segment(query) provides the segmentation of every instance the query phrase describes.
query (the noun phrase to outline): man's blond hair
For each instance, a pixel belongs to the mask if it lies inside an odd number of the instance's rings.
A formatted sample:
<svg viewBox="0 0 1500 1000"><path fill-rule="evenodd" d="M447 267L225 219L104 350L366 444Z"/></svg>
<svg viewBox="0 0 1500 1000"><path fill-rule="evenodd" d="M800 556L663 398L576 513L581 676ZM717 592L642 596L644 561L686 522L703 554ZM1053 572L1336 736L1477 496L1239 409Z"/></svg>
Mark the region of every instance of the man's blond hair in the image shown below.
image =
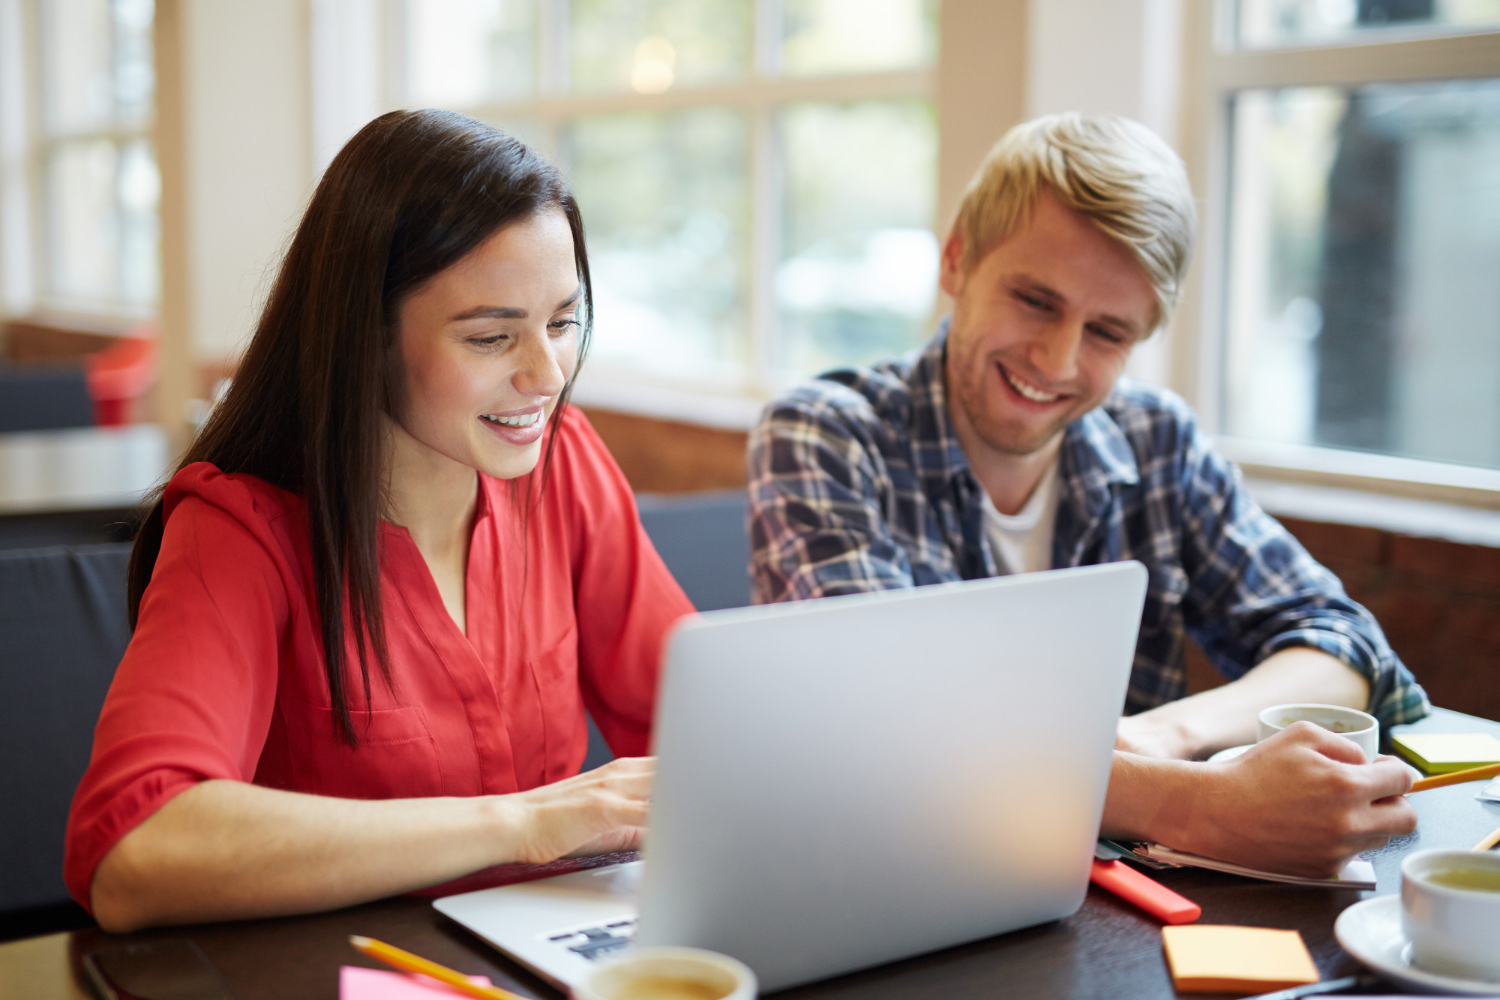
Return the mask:
<svg viewBox="0 0 1500 1000"><path fill-rule="evenodd" d="M1155 325L1164 325L1177 301L1191 254L1196 228L1194 203L1182 161L1164 141L1142 124L1117 116L1068 113L1040 117L1011 128L992 148L965 190L954 224L964 239L964 270L969 270L995 245L1024 221L1045 185L1068 207L1090 219L1100 230L1123 245L1140 264L1155 290L1158 308Z"/></svg>

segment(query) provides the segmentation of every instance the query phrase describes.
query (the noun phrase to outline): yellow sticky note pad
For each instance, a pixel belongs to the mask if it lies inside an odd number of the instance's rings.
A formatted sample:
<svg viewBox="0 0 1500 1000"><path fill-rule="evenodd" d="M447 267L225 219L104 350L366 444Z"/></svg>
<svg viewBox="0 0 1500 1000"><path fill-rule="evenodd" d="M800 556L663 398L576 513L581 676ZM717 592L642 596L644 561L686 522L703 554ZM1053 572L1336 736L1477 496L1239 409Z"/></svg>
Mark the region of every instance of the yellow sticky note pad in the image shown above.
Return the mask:
<svg viewBox="0 0 1500 1000"><path fill-rule="evenodd" d="M1176 990L1180 992L1233 992L1257 994L1318 982L1320 975L1298 931L1252 927L1195 924L1162 927L1164 949Z"/></svg>
<svg viewBox="0 0 1500 1000"><path fill-rule="evenodd" d="M1392 744L1397 751L1428 774L1446 773L1500 762L1500 739L1487 733L1450 734L1441 733L1405 733L1392 736Z"/></svg>

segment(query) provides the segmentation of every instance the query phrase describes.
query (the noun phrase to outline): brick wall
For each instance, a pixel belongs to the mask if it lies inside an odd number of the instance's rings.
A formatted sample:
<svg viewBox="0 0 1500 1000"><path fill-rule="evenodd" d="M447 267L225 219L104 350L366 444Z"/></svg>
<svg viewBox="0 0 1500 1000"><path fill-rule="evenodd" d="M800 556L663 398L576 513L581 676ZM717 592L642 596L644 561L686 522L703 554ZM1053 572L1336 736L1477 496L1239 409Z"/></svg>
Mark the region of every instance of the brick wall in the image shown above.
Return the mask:
<svg viewBox="0 0 1500 1000"><path fill-rule="evenodd" d="M1500 549L1404 535L1369 528L1284 518L1282 522L1322 562L1342 579L1351 596L1371 609L1384 628L1393 647L1424 686L1435 704L1492 719L1500 719Z"/></svg>

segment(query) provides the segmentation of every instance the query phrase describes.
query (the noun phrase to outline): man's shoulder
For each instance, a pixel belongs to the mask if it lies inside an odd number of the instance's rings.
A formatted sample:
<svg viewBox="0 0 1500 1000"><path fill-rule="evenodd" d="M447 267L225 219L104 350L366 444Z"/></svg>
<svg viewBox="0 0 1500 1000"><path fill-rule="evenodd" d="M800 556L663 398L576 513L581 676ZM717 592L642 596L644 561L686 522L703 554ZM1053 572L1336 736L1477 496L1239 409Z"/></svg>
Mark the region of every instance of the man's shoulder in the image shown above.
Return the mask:
<svg viewBox="0 0 1500 1000"><path fill-rule="evenodd" d="M913 354L865 366L852 366L835 369L798 383L775 397L764 409L760 423L762 427L790 422L840 428L847 432L856 433L862 430L884 430L904 424L912 399L910 379L916 358Z"/></svg>

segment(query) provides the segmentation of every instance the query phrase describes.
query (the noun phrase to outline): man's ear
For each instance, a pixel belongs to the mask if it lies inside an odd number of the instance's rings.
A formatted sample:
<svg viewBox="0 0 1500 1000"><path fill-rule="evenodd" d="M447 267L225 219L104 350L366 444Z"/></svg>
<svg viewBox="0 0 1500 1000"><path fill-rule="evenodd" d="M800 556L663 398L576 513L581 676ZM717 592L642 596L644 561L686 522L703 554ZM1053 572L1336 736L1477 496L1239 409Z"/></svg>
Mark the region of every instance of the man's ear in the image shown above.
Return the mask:
<svg viewBox="0 0 1500 1000"><path fill-rule="evenodd" d="M941 256L940 269L940 288L951 297L956 297L962 290L965 276L964 263L966 243L959 225L955 222L945 242Z"/></svg>

